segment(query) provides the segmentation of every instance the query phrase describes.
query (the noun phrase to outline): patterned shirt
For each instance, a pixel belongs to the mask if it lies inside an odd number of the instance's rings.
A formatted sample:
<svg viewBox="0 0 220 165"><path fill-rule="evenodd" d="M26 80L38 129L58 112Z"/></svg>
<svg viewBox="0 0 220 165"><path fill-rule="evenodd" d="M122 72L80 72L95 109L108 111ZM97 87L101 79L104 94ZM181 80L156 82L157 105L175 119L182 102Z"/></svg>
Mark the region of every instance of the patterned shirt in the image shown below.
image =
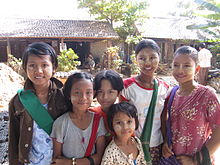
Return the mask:
<svg viewBox="0 0 220 165"><path fill-rule="evenodd" d="M220 105L216 95L210 88L201 85L197 85L193 92L188 96L181 96L176 93L171 107L171 120L172 140L174 153L177 155L185 154L183 155L192 155L198 151L200 151L204 143L206 142L210 135L212 130L216 127L220 126Z"/></svg>
<svg viewBox="0 0 220 165"><path fill-rule="evenodd" d="M144 158L144 155L142 147L140 140L136 137L134 137L135 140L137 144L137 148L139 152L139 153L136 159L134 161L132 154L128 155L128 156L124 153L122 151L116 144L114 140L114 138L107 147L105 151L104 155L102 159L101 165L147 165L147 164Z"/></svg>
<svg viewBox="0 0 220 165"><path fill-rule="evenodd" d="M32 145L29 154L29 159L30 163L25 163L25 165L50 165L51 163L53 152L53 145L51 137L42 129L38 126L38 125L34 120L33 125L33 130ZM47 108L47 104L43 104L44 107Z"/></svg>

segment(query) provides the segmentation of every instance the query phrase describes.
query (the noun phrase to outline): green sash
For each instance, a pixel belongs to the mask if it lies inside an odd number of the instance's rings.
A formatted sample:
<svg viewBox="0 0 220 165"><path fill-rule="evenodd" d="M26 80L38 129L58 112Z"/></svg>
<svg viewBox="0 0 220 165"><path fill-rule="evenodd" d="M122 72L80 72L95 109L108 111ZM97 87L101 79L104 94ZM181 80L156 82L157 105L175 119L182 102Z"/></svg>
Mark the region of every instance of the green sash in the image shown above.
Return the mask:
<svg viewBox="0 0 220 165"><path fill-rule="evenodd" d="M49 114L47 110L41 103L36 95L32 92L28 90L27 90L22 89L18 90L18 95L20 100L24 107L27 111L29 114L33 119L39 126L41 128L49 135L50 135L52 128L53 123L54 121L50 114Z"/></svg>
<svg viewBox="0 0 220 165"><path fill-rule="evenodd" d="M152 164L151 157L149 149L150 140L152 129L154 114L156 103L158 91L158 84L157 80L154 79L154 87L153 93L150 104L148 111L147 117L146 117L143 129L142 134L140 138L140 140L141 140L144 153L145 159L148 162L146 163Z"/></svg>

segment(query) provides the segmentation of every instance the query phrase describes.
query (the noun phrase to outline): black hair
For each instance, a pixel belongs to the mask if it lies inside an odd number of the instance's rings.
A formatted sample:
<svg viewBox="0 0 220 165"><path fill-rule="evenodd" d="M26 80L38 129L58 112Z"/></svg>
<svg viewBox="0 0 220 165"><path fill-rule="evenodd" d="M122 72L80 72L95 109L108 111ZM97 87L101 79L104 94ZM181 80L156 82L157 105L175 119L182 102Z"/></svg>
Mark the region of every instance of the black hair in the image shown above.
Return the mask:
<svg viewBox="0 0 220 165"><path fill-rule="evenodd" d="M201 48L205 48L206 46L206 44L204 43L200 43L198 47Z"/></svg>
<svg viewBox="0 0 220 165"><path fill-rule="evenodd" d="M113 125L113 119L116 114L120 112L123 113L124 113L131 118L134 118L135 120L135 130L137 130L139 126L138 116L136 107L132 104L124 101L116 104L111 105L107 114L107 121L109 129L113 132L114 132Z"/></svg>
<svg viewBox="0 0 220 165"><path fill-rule="evenodd" d="M150 48L156 52L160 55L160 48L156 42L154 40L150 39L145 39L141 41L140 41L136 47L135 48L135 53L136 57L137 55L142 49L146 48Z"/></svg>
<svg viewBox="0 0 220 165"><path fill-rule="evenodd" d="M101 81L104 80L108 80L111 84L113 89L117 90L119 94L124 88L123 80L122 79L118 73L116 71L112 70L103 70L96 74L95 78L94 79L94 90L96 91L94 97L98 96L97 95L97 91L100 90L101 86Z"/></svg>
<svg viewBox="0 0 220 165"><path fill-rule="evenodd" d="M190 46L183 46L179 47L176 51L175 50L174 57L179 55L182 54L188 55L195 63L197 66L198 60L198 51L194 48Z"/></svg>
<svg viewBox="0 0 220 165"><path fill-rule="evenodd" d="M49 44L42 42L35 42L33 43L28 45L23 54L22 61L22 66L25 71L26 71L26 69L28 58L31 55L35 55L40 57L42 55L50 55L54 70L58 67L58 62L56 53L52 46L49 45Z"/></svg>
<svg viewBox="0 0 220 165"><path fill-rule="evenodd" d="M64 82L63 92L67 102L68 108L68 110L71 110L72 108L72 104L70 99L71 91L73 84L81 79L86 79L91 81L92 83L93 81L92 75L88 74L90 73L84 72L76 72L71 75L69 76L68 77L65 83Z"/></svg>

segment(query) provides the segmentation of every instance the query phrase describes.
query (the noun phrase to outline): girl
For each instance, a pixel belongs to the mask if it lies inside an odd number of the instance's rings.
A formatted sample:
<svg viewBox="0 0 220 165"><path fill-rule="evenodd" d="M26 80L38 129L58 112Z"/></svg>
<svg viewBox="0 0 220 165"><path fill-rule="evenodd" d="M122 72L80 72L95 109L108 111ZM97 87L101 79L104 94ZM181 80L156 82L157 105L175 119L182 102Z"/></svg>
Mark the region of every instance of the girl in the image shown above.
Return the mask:
<svg viewBox="0 0 220 165"><path fill-rule="evenodd" d="M198 54L197 50L189 46L182 46L176 50L174 55L173 66L173 75L179 84L179 88L176 93L173 100L171 108L171 123L172 141L172 145L170 149L166 143L164 143L162 152L164 157L168 157L175 153L179 162L184 165L190 165L205 164L208 159L208 154L212 157L214 153L220 145L220 105L215 93L209 88L202 85L197 84L194 80L195 74L199 71L199 67L197 64L198 58Z"/></svg>
<svg viewBox="0 0 220 165"><path fill-rule="evenodd" d="M33 43L28 46L25 51L22 60L22 65L27 75L27 79L24 85L24 90L14 96L10 102L9 107L9 165L20 165L24 164L33 165L50 165L52 159L53 147L52 140L49 135L53 120L63 114L67 109L64 97L61 90L62 83L56 79L52 77L58 65L57 57L53 48L49 45L45 43L41 42L36 42L38 43ZM26 106L25 99L29 104L31 106ZM35 115L32 115L34 111Z"/></svg>
<svg viewBox="0 0 220 165"><path fill-rule="evenodd" d="M115 104L111 106L107 114L107 118L108 124L110 130L115 133L115 137L114 138L107 147L101 163L101 165L146 165L146 162L144 158L144 155L140 140L136 137L132 135L134 135L134 131L137 129L139 124L137 110L135 106L127 102L120 102L122 103Z"/></svg>
<svg viewBox="0 0 220 165"><path fill-rule="evenodd" d="M94 87L95 93L94 97L96 97L98 102L101 105L98 107L90 108L91 111L97 112L101 114L101 116L103 116L105 124L105 126L108 130L109 133L110 131L107 125L107 112L109 111L109 107L116 102L117 99L121 92L124 87L123 85L123 81L119 74L113 70L102 70L104 71L100 71L95 77L94 82ZM108 136L109 136L109 134L105 135Z"/></svg>
<svg viewBox="0 0 220 165"><path fill-rule="evenodd" d="M161 132L161 124L160 117L162 112L165 99L167 95L169 86L164 82L154 77L154 73L157 68L159 63L160 49L156 42L150 39L146 39L139 42L135 49L136 59L138 64L140 68L140 74L134 77L129 78L123 81L125 87L123 91L122 89L122 94L121 99L127 101L128 101L136 106L138 113L140 125L136 133L137 136L140 137L142 142L144 141L145 144L150 144L144 149L145 157L148 162L151 162L151 158L153 164L157 165L160 159L160 151L163 140ZM148 126L148 130L144 129ZM150 154L148 153L150 149Z"/></svg>
<svg viewBox="0 0 220 165"><path fill-rule="evenodd" d="M51 135L53 137L54 147L54 164L60 165L61 164L70 165L74 164L81 165L86 165L90 164L92 165L96 164L96 165L100 164L102 155L104 151L105 144L105 140L104 135L106 132L104 126L103 119L96 121L95 114L89 111L88 110L93 100L93 81L91 75L84 72L78 72L80 73L75 73L69 76L64 86L64 94L68 102L69 106L69 111L57 119L54 123ZM96 133L92 135L94 128L94 123L97 122ZM87 155L88 145L91 149L91 152ZM95 138L92 144L90 137Z"/></svg>

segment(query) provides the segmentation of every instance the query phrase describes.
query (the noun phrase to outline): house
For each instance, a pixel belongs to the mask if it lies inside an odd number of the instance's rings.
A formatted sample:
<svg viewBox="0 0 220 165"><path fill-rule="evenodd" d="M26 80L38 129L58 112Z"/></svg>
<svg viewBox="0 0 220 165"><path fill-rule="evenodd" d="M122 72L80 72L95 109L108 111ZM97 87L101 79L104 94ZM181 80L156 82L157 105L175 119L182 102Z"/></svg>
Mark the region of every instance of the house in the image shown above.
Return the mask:
<svg viewBox="0 0 220 165"><path fill-rule="evenodd" d="M145 19L144 22L135 24L139 33L140 34L145 38L149 38L155 40L159 45L161 49L161 62L165 63L169 63L172 61L175 50L179 47L183 45L189 45L193 47L197 48L198 42L199 41L203 41L209 38L213 37L209 35L200 30L196 29L191 30L186 28L189 25L191 25L195 23L200 24L204 22L204 18L203 20L198 19L191 19L187 17L153 17L151 18Z"/></svg>
<svg viewBox="0 0 220 165"><path fill-rule="evenodd" d="M4 19L0 19L0 61L3 62L7 61L7 54L11 54L18 58L22 57L22 54L26 46L32 42L41 41L45 42L49 44L55 49L58 55L62 48L72 48L76 52L79 57L79 59L83 64L89 53L92 53L94 57L96 57L100 59L106 50L106 48L111 46L113 40L117 39L119 36L113 29L109 23L103 21L87 20L58 20L40 19L36 19L6 18Z"/></svg>

